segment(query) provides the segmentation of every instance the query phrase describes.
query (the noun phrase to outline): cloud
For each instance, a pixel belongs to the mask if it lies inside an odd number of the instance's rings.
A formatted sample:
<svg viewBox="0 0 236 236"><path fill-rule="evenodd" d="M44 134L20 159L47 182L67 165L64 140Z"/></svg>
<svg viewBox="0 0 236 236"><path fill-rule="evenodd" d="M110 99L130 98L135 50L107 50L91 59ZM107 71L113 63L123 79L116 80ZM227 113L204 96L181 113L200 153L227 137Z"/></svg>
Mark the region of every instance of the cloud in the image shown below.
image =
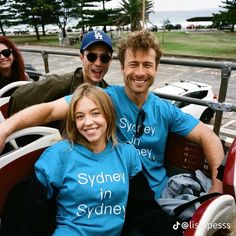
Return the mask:
<svg viewBox="0 0 236 236"><path fill-rule="evenodd" d="M171 11L198 10L217 8L219 8L219 5L222 5L222 0L157 0L159 1L154 1L155 3L154 2L155 11Z"/></svg>

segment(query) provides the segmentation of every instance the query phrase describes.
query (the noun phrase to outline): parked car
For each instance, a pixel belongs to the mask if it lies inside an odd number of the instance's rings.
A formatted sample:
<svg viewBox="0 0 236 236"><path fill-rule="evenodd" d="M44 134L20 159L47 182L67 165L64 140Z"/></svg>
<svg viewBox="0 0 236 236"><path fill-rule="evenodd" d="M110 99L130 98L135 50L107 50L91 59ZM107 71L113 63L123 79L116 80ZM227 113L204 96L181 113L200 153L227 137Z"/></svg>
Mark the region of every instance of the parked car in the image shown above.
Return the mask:
<svg viewBox="0 0 236 236"><path fill-rule="evenodd" d="M10 32L15 34L16 35L29 34L29 29L25 28L12 28L10 31Z"/></svg>
<svg viewBox="0 0 236 236"><path fill-rule="evenodd" d="M49 28L51 29L47 29L46 32L48 34L58 34L59 33L59 29L57 28Z"/></svg>
<svg viewBox="0 0 236 236"><path fill-rule="evenodd" d="M155 92L166 94L174 95L183 96L200 99L210 101L216 101L216 97L213 92L211 86L207 84L193 81L179 81L177 82L167 83L153 90ZM205 123L209 123L213 117L214 115L214 110L205 106L198 105L194 104L190 104L186 102L180 101L172 101L172 103L176 105L178 107L183 111L192 115L198 119Z"/></svg>
<svg viewBox="0 0 236 236"><path fill-rule="evenodd" d="M153 32L157 32L158 30L158 29L157 25L151 25L153 26L149 27L149 30Z"/></svg>
<svg viewBox="0 0 236 236"><path fill-rule="evenodd" d="M188 24L186 28L189 29L195 29L197 27L193 24L189 24L189 26Z"/></svg>
<svg viewBox="0 0 236 236"><path fill-rule="evenodd" d="M166 26L165 24L165 29L170 31L171 30L180 30L182 26L180 25L182 24L174 24L176 25L171 24L167 24Z"/></svg>
<svg viewBox="0 0 236 236"><path fill-rule="evenodd" d="M231 24L221 24L218 28L218 30L221 30L230 31L234 29L234 26Z"/></svg>

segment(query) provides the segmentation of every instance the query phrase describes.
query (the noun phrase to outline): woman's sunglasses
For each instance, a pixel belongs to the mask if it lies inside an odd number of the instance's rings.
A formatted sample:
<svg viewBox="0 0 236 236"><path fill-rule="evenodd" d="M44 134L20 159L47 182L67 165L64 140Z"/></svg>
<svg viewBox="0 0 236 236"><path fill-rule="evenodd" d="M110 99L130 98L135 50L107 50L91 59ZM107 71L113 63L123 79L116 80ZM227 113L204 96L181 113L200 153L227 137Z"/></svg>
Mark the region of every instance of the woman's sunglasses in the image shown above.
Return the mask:
<svg viewBox="0 0 236 236"><path fill-rule="evenodd" d="M11 49L3 49L0 53L0 55L2 55L6 58L7 58L11 55L12 51Z"/></svg>
<svg viewBox="0 0 236 236"><path fill-rule="evenodd" d="M102 63L106 64L107 63L111 60L111 56L107 54L103 54L99 56L97 54L90 52L86 55L86 56L88 60L88 61L93 62L95 62L97 59L99 57Z"/></svg>

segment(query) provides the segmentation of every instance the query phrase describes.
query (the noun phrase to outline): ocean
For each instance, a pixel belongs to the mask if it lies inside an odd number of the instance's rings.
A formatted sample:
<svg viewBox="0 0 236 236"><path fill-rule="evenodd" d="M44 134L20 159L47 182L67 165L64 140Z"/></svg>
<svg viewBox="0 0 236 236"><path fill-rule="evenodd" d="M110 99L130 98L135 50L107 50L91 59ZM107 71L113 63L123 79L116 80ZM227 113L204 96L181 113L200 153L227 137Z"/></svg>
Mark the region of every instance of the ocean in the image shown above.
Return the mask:
<svg viewBox="0 0 236 236"><path fill-rule="evenodd" d="M157 11L149 15L149 22L147 22L147 28L151 26L152 25L157 25L159 29L163 25L163 21L167 19L169 19L171 24L175 25L176 24L181 24L182 28L186 28L187 24L188 25L193 23L191 22L187 22L186 19L199 16L212 16L212 13L218 13L220 9L210 9L206 10L186 11ZM78 19L70 19L68 22L67 27L71 27L76 26L77 22L78 24ZM210 22L195 22L192 24L196 25L208 25L212 23ZM53 25L48 25L47 28L57 28L57 26ZM116 29L116 26L112 26L109 28L113 28ZM102 29L103 28L98 26L98 28ZM97 27L92 27L95 28Z"/></svg>
<svg viewBox="0 0 236 236"><path fill-rule="evenodd" d="M185 11L157 11L149 15L149 24L158 25L156 26L160 27L163 25L163 21L167 19L169 19L170 23L174 25L177 24L181 24L184 29L187 25L194 23L192 24L199 25L208 25L212 23L208 21L202 22L187 22L186 20L190 18L195 17L212 16L212 13L218 13L219 11L219 9L209 9L207 10Z"/></svg>
<svg viewBox="0 0 236 236"><path fill-rule="evenodd" d="M204 16L212 16L212 13L217 13L219 12L219 8L215 8L215 9L192 10L193 11L154 11L156 12L150 14L149 17L149 22L147 22L147 26L156 25L160 28L163 24L163 20L169 19L171 24L175 25L176 24L181 24L183 28L184 27L185 27L189 24L191 24L191 22L187 22L186 19L199 16L201 17ZM74 26L78 23L78 19L70 19L69 23L68 21L68 26ZM197 22L193 24L199 24L204 25L211 24L211 22Z"/></svg>

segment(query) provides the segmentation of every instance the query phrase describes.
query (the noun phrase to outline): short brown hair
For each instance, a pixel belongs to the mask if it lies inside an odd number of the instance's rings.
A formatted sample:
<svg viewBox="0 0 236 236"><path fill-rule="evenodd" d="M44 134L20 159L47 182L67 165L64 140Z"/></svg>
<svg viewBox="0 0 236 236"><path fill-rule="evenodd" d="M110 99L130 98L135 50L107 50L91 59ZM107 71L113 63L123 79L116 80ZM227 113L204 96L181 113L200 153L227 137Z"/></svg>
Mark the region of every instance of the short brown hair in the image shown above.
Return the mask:
<svg viewBox="0 0 236 236"><path fill-rule="evenodd" d="M154 35L153 33L148 30L142 30L138 31L134 31L129 34L126 39L122 39L119 43L118 48L118 53L117 55L120 62L123 67L125 59L125 54L127 50L127 49L131 49L134 53L137 49L143 49L141 50L147 51L151 48L155 50L156 54L156 60L155 58L156 64L156 68L158 64L159 64L162 53L159 41L158 40Z"/></svg>

